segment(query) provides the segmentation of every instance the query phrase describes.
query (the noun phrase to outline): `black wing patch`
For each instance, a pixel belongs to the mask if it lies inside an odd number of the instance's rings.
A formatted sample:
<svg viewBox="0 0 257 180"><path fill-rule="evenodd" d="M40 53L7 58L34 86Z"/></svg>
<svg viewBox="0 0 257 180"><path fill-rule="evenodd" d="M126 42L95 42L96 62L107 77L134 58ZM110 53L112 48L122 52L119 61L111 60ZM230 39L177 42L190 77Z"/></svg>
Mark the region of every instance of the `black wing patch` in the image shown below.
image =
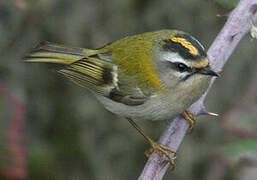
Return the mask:
<svg viewBox="0 0 257 180"><path fill-rule="evenodd" d="M109 98L114 101L131 106L141 105L146 101L147 97L143 95L139 89L135 88L128 88L127 85L123 85L119 82L118 77L118 67L104 60L99 59L99 57L90 57L88 58L84 58L71 64L66 66L58 71L70 79L74 82L78 84L102 95ZM122 90L119 90L121 86Z"/></svg>
<svg viewBox="0 0 257 180"><path fill-rule="evenodd" d="M82 86L90 89L105 96L108 96L111 90L117 86L117 67L107 62L98 59L92 58L84 58L64 67L63 69L58 70L58 72L69 78L76 83Z"/></svg>

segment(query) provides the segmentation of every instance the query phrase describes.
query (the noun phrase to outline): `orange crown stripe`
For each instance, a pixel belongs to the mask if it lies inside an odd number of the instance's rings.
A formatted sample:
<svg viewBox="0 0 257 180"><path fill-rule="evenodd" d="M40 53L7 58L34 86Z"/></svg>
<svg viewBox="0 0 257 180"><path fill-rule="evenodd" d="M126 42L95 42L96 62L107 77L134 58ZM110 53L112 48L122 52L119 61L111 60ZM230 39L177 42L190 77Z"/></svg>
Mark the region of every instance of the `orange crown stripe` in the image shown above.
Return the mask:
<svg viewBox="0 0 257 180"><path fill-rule="evenodd" d="M194 55L198 55L198 50L189 42L185 39L183 38L174 37L170 39L174 42L175 42L179 43L183 46L187 48L190 52L190 53Z"/></svg>

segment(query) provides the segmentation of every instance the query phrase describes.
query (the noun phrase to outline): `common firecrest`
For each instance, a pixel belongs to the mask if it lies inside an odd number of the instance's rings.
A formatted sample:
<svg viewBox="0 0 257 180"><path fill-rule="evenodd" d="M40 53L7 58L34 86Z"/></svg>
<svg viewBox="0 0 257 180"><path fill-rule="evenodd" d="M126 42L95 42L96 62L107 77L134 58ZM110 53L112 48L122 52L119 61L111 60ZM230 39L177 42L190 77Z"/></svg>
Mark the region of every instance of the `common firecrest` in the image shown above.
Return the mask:
<svg viewBox="0 0 257 180"><path fill-rule="evenodd" d="M217 76L219 75L210 68L208 59L204 47L192 36L184 32L176 30L160 30L126 37L108 44L96 50L66 46L54 43L44 42L38 45L29 55L24 58L26 62L52 63L61 65L56 70L76 83L91 90L102 104L110 111L116 114L127 118L137 130L143 133L133 120L169 120L181 113L191 123L191 129L195 121L191 113L186 109L199 98L207 90L211 76ZM176 153L171 149L153 141L145 135L143 136L149 141L153 151L162 156L166 156L172 165L174 158L170 157L168 152Z"/></svg>

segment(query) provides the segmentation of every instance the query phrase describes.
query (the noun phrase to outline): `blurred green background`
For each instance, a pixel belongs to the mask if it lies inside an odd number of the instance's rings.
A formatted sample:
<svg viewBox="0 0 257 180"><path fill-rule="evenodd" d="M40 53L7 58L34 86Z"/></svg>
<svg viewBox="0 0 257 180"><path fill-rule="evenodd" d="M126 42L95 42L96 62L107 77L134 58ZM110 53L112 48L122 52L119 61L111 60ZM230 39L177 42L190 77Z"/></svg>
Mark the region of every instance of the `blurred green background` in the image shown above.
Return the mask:
<svg viewBox="0 0 257 180"><path fill-rule="evenodd" d="M125 36L165 28L182 30L191 33L208 49L225 22L227 18L217 18L216 14L227 14L230 10L216 1L209 0L81 0L0 0L0 7L0 169L1 179L18 177L28 179L95 179L99 180L104 179L137 179L147 160L143 152L149 148L147 143L124 118L115 116L103 108L96 100L89 91L77 86L44 65L30 64L24 64L21 58L40 42L45 40L75 46L91 48L98 48L111 41L119 39ZM219 114L219 118L203 116L197 119L197 124L193 132L186 136L178 152L175 171L168 171L164 179L194 180L205 179L247 179L249 175L256 174L255 163L246 166L224 159L225 154L235 149L233 145L226 148L227 143L237 143L238 139L252 138L249 144L256 144L256 135L246 136L231 132L233 121L223 116L236 106L250 93L256 94L256 68L257 61L256 40L251 40L249 34L240 43L223 70L222 76L215 83L207 98L206 105L209 110ZM13 126L12 121L15 116L19 119L14 122L23 121L18 125L25 126L17 133L21 139L18 143L24 151L16 157L24 156L24 163L19 166L21 174L15 176L15 172L8 170L16 161L8 147L8 133ZM156 122L140 121L138 123L148 135L157 140L168 122ZM256 120L257 108L251 111L252 119ZM239 122L248 122L247 115L240 117ZM24 115L14 110L24 109ZM244 150L248 151L248 146L244 143ZM228 122L224 128L224 119ZM249 92L250 87L255 90ZM257 151L255 146L253 152Z"/></svg>

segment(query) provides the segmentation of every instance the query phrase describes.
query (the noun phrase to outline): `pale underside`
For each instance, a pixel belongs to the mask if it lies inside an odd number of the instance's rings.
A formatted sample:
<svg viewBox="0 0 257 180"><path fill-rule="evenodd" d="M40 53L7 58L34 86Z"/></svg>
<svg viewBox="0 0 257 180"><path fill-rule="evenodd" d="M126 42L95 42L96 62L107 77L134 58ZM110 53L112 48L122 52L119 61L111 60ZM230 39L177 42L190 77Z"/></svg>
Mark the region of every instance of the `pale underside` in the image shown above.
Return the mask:
<svg viewBox="0 0 257 180"><path fill-rule="evenodd" d="M155 95L149 97L142 105L134 106L130 106L120 103L113 101L110 99L100 95L95 94L98 99L105 107L105 108L114 113L122 116L127 117L138 120L168 120L181 113L187 109L190 105L200 98L207 88L209 84L210 76L201 75L199 74L190 77L195 79L192 79L190 84L182 82L176 89L171 89L164 93L162 92ZM191 83L193 83L193 87Z"/></svg>

